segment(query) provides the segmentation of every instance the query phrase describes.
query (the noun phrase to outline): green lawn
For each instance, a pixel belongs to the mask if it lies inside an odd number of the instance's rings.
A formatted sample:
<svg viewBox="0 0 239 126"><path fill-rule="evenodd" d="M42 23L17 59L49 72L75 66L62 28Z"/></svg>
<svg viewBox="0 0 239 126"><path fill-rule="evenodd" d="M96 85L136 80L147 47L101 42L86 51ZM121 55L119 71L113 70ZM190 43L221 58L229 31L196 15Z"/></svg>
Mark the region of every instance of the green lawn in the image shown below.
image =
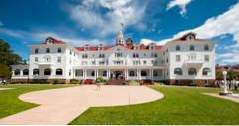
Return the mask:
<svg viewBox="0 0 239 126"><path fill-rule="evenodd" d="M0 118L1 118L17 113L34 107L38 106L38 105L30 103L24 102L18 99L18 97L21 93L22 94L32 91L48 89L60 88L72 86L74 85L63 85L65 84L58 85L40 84L33 84L31 85L12 85L2 86L1 84L0 88L13 88L15 89L4 90L0 90Z"/></svg>
<svg viewBox="0 0 239 126"><path fill-rule="evenodd" d="M165 95L164 99L149 103L144 104L127 106L111 107L95 107L91 108L75 119L69 124L239 124L239 104L226 100L220 99L213 97L201 94L201 93L206 92L217 92L219 89L207 88L199 88L177 87L155 86L153 88L161 92Z"/></svg>

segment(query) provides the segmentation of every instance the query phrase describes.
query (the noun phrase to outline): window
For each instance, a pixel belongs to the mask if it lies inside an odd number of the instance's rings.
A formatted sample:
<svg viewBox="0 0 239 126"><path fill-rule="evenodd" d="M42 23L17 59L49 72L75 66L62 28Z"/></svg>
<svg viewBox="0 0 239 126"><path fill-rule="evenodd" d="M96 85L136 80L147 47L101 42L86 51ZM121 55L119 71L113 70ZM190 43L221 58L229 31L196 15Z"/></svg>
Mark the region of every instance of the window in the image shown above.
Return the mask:
<svg viewBox="0 0 239 126"><path fill-rule="evenodd" d="M135 76L135 71L129 71L129 76L131 77Z"/></svg>
<svg viewBox="0 0 239 126"><path fill-rule="evenodd" d="M123 57L123 54L121 53L115 53L115 57Z"/></svg>
<svg viewBox="0 0 239 126"><path fill-rule="evenodd" d="M106 77L107 75L107 71L103 71L103 76Z"/></svg>
<svg viewBox="0 0 239 126"><path fill-rule="evenodd" d="M95 71L91 71L91 76L95 76Z"/></svg>
<svg viewBox="0 0 239 126"><path fill-rule="evenodd" d="M39 49L37 47L35 50L35 54L38 54L39 53Z"/></svg>
<svg viewBox="0 0 239 126"><path fill-rule="evenodd" d="M70 50L69 54L70 52L70 55L72 55L72 51Z"/></svg>
<svg viewBox="0 0 239 126"><path fill-rule="evenodd" d="M204 55L204 61L207 61L208 63L209 59L209 55Z"/></svg>
<svg viewBox="0 0 239 126"><path fill-rule="evenodd" d="M123 61L113 61L115 65L118 65L123 64Z"/></svg>
<svg viewBox="0 0 239 126"><path fill-rule="evenodd" d="M94 61L92 61L92 65L95 65L97 63Z"/></svg>
<svg viewBox="0 0 239 126"><path fill-rule="evenodd" d="M24 77L25 76L29 74L29 70L28 69L24 69L23 72Z"/></svg>
<svg viewBox="0 0 239 126"><path fill-rule="evenodd" d="M88 58L88 54L82 54L82 58L84 59Z"/></svg>
<svg viewBox="0 0 239 126"><path fill-rule="evenodd" d="M62 75L62 73L63 73L61 68L57 68L59 69L56 69L56 73L54 74L58 75Z"/></svg>
<svg viewBox="0 0 239 126"><path fill-rule="evenodd" d="M51 75L51 70L49 68L45 68L47 69L44 69L44 75L49 75L47 76Z"/></svg>
<svg viewBox="0 0 239 126"><path fill-rule="evenodd" d="M158 57L157 53L151 53L151 57Z"/></svg>
<svg viewBox="0 0 239 126"><path fill-rule="evenodd" d="M194 51L195 49L194 45L190 45L190 51Z"/></svg>
<svg viewBox="0 0 239 126"><path fill-rule="evenodd" d="M182 75L183 73L181 68L175 68L174 70L174 74L177 75Z"/></svg>
<svg viewBox="0 0 239 126"><path fill-rule="evenodd" d="M147 64L147 61L145 60L142 62L145 64Z"/></svg>
<svg viewBox="0 0 239 126"><path fill-rule="evenodd" d="M181 61L181 59L180 55L176 55L176 61L179 62Z"/></svg>
<svg viewBox="0 0 239 126"><path fill-rule="evenodd" d="M78 69L76 70L75 71L75 76L79 76L83 77L83 70Z"/></svg>
<svg viewBox="0 0 239 126"><path fill-rule="evenodd" d="M50 49L48 48L46 48L46 53L50 53Z"/></svg>
<svg viewBox="0 0 239 126"><path fill-rule="evenodd" d="M147 72L144 70L141 71L141 76L147 76Z"/></svg>
<svg viewBox="0 0 239 126"><path fill-rule="evenodd" d="M135 60L134 62L133 60L133 65L139 65L140 63L140 61L139 60Z"/></svg>
<svg viewBox="0 0 239 126"><path fill-rule="evenodd" d="M188 75L197 75L197 71L196 68L189 68L188 71Z"/></svg>
<svg viewBox="0 0 239 126"><path fill-rule="evenodd" d="M207 45L204 46L204 51L209 51L209 46Z"/></svg>
<svg viewBox="0 0 239 126"><path fill-rule="evenodd" d="M133 53L133 58L138 58L139 56L139 54L137 53Z"/></svg>
<svg viewBox="0 0 239 126"><path fill-rule="evenodd" d="M61 63L61 57L57 57L57 62L60 63Z"/></svg>
<svg viewBox="0 0 239 126"><path fill-rule="evenodd" d="M38 62L38 57L35 57L35 62Z"/></svg>
<svg viewBox="0 0 239 126"><path fill-rule="evenodd" d="M103 54L99 54L99 58L104 58L106 56Z"/></svg>
<svg viewBox="0 0 239 126"><path fill-rule="evenodd" d="M33 69L33 75L39 75L39 69Z"/></svg>
<svg viewBox="0 0 239 126"><path fill-rule="evenodd" d="M153 76L156 77L158 76L158 71L154 70L153 72Z"/></svg>
<svg viewBox="0 0 239 126"><path fill-rule="evenodd" d="M20 69L16 69L14 72L14 75L18 75L16 76L20 75Z"/></svg>
<svg viewBox="0 0 239 126"><path fill-rule="evenodd" d="M59 53L63 52L62 51L60 47L57 49L58 54Z"/></svg>
<svg viewBox="0 0 239 126"><path fill-rule="evenodd" d="M180 51L181 49L179 45L176 45L176 51Z"/></svg>
<svg viewBox="0 0 239 126"><path fill-rule="evenodd" d="M104 65L106 63L103 61L99 61L99 65Z"/></svg>
<svg viewBox="0 0 239 126"><path fill-rule="evenodd" d="M202 74L205 76L210 76L211 74L211 69L209 68L204 68Z"/></svg>

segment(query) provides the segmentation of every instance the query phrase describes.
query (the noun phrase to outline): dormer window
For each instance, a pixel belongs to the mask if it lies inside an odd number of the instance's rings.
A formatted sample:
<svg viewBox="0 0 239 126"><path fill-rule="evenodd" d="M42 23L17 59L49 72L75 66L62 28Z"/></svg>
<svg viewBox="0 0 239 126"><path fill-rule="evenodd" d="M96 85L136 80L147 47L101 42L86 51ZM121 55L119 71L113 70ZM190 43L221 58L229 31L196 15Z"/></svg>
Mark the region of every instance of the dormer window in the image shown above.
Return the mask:
<svg viewBox="0 0 239 126"><path fill-rule="evenodd" d="M89 45L85 45L84 49L85 51L89 50Z"/></svg>
<svg viewBox="0 0 239 126"><path fill-rule="evenodd" d="M35 50L35 54L38 54L39 53L39 49L37 47Z"/></svg>
<svg viewBox="0 0 239 126"><path fill-rule="evenodd" d="M49 38L46 40L47 45L48 44L53 44L53 40Z"/></svg>
<svg viewBox="0 0 239 126"><path fill-rule="evenodd" d="M195 50L195 46L194 45L190 45L189 49L190 51L194 51Z"/></svg>
<svg viewBox="0 0 239 126"><path fill-rule="evenodd" d="M140 48L138 46L134 46L134 49L137 50Z"/></svg>
<svg viewBox="0 0 239 126"><path fill-rule="evenodd" d="M98 47L98 50L103 50L103 47L101 43Z"/></svg>
<svg viewBox="0 0 239 126"><path fill-rule="evenodd" d="M207 45L204 46L204 51L209 51L209 46Z"/></svg>
<svg viewBox="0 0 239 126"><path fill-rule="evenodd" d="M46 53L50 53L50 48L46 48Z"/></svg>
<svg viewBox="0 0 239 126"><path fill-rule="evenodd" d="M189 34L186 39L189 40L195 40L195 34Z"/></svg>

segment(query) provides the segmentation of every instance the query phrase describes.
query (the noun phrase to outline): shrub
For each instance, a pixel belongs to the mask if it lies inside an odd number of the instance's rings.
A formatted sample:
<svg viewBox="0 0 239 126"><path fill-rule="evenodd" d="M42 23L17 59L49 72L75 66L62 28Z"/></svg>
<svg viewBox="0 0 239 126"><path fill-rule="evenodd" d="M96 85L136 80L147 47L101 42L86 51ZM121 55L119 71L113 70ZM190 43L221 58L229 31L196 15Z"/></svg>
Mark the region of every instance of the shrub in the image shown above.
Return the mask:
<svg viewBox="0 0 239 126"><path fill-rule="evenodd" d="M95 82L98 83L104 83L108 80L103 79L105 78L99 77L98 77Z"/></svg>
<svg viewBox="0 0 239 126"><path fill-rule="evenodd" d="M52 84L59 84L60 82L60 80L58 79L54 79L52 82Z"/></svg>
<svg viewBox="0 0 239 126"><path fill-rule="evenodd" d="M71 79L70 82L72 84L81 84L81 80L73 79Z"/></svg>
<svg viewBox="0 0 239 126"><path fill-rule="evenodd" d="M129 85L140 85L139 82L140 81L134 80L129 80Z"/></svg>

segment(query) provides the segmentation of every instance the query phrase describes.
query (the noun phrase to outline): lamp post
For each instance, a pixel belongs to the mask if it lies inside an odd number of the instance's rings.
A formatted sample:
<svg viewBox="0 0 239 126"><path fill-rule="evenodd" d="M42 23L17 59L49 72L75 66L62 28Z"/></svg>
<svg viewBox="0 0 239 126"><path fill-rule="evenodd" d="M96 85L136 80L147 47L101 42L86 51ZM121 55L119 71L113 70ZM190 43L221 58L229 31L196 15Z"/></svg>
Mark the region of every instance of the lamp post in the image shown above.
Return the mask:
<svg viewBox="0 0 239 126"><path fill-rule="evenodd" d="M228 92L227 81L226 77L227 75L227 71L223 71L224 83L224 94L227 94Z"/></svg>
<svg viewBox="0 0 239 126"><path fill-rule="evenodd" d="M220 92L219 91L219 95L229 95L233 93L228 91L227 80L227 71L225 70L223 71L224 83L224 91Z"/></svg>

